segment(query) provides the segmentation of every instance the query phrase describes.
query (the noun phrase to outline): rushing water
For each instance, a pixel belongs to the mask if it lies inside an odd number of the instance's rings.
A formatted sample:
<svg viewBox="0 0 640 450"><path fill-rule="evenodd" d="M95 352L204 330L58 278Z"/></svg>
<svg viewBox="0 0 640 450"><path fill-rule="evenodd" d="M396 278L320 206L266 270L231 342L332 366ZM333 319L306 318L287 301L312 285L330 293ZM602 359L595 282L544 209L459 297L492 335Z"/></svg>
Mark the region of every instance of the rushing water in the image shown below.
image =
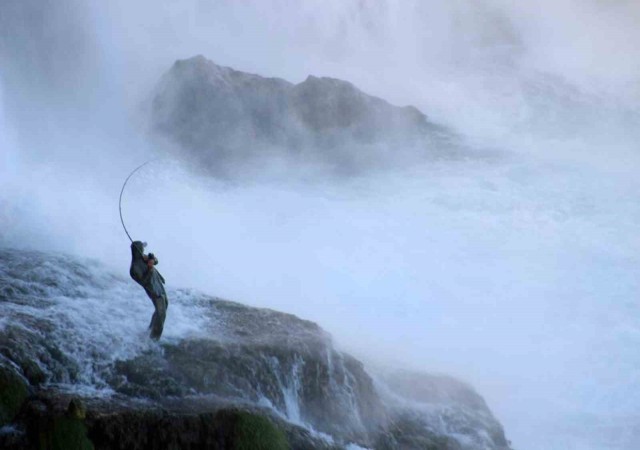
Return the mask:
<svg viewBox="0 0 640 450"><path fill-rule="evenodd" d="M3 245L36 247L101 258L111 267L126 274L128 251L117 216L116 196L126 172L152 153L137 114L158 76L176 59L202 53L220 63L298 81L310 73L348 78L366 90L399 103L414 103L435 120L455 128L469 143L468 158L436 161L399 173L378 173L346 182L262 182L232 186L193 181L167 167L155 167L132 183L124 204L130 228L157 248L168 281L251 303L274 307L318 321L344 345L372 359L450 373L471 381L486 398L518 450L632 450L639 439L639 313L640 213L637 146L638 138L637 30L632 24L639 11L633 4L565 1L541 9L499 1L413 2L308 2L296 8L284 2L183 2L179 5L117 2L91 7L72 0L45 5L15 0L0 6L1 59L0 166L0 235ZM108 305L87 286L90 308L106 320L81 322L89 310L67 302L51 310L59 320L94 326L68 338L69 351L88 362L110 342L120 342L105 358L138 350L137 324L147 322L148 305L126 302L126 292L114 292ZM199 332L198 312L177 301L166 337ZM83 333L97 333L96 348L83 348ZM55 267L38 268L55 274Z"/></svg>

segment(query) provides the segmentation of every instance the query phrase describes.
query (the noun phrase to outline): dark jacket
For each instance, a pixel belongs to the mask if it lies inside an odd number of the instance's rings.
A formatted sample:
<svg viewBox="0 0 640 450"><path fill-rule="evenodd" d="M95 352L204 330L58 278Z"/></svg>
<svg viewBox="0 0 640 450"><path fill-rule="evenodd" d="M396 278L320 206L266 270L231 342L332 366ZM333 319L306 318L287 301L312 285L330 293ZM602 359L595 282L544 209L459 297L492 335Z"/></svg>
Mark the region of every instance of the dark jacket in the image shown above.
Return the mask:
<svg viewBox="0 0 640 450"><path fill-rule="evenodd" d="M148 267L143 245L141 241L134 241L131 245L132 256L130 270L130 275L132 279L142 286L152 300L158 297L162 297L166 298L166 292L164 286L165 280L156 268L151 269ZM155 262L157 265L157 258Z"/></svg>

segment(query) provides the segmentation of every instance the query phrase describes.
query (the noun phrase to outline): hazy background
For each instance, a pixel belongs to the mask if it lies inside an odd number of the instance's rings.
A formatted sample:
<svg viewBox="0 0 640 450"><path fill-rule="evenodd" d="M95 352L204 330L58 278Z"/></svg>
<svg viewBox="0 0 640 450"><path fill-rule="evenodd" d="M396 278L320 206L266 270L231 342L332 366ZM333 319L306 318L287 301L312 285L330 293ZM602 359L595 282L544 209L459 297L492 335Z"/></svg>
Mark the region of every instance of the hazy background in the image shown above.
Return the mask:
<svg viewBox="0 0 640 450"><path fill-rule="evenodd" d="M349 180L266 180L240 184L192 178L173 162L155 162L132 180L124 199L124 214L133 237L147 240L158 256L168 282L256 305L273 307L314 320L333 333L340 345L372 361L452 374L472 383L487 400L518 450L569 449L634 449L640 439L640 314L639 159L640 77L640 6L633 1L558 0L515 5L508 1L262 1L112 1L94 5L78 0L4 0L0 6L0 243L97 257L126 277L129 260L128 242L120 226L117 207L120 185L131 169L156 153L145 133L144 104L160 75L177 59L202 54L219 64L299 83L309 74L346 78L362 89L399 105L414 104L432 119L463 134L472 149L499 149L504 155L433 162L398 173L379 172Z"/></svg>

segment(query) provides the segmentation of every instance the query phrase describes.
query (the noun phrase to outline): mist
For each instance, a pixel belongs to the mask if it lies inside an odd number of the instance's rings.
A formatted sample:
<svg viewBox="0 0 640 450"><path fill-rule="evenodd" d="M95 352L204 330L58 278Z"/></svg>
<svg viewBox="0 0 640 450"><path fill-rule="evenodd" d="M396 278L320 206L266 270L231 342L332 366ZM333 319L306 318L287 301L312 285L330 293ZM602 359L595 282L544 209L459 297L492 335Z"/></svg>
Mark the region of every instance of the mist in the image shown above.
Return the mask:
<svg viewBox="0 0 640 450"><path fill-rule="evenodd" d="M126 277L130 249L118 217L118 196L124 179L133 168L162 151L146 131L145 105L159 78L176 60L199 54L236 69L299 82L309 74L347 79L362 89L398 105L413 104L432 120L461 134L468 146L466 157L431 161L405 169L379 170L343 180L291 170L238 183L195 175L172 158L159 159L130 181L123 202L123 213L132 238L148 241L169 284L197 289L225 298L286 311L317 322L334 335L338 344L371 362L452 374L472 383L489 403L516 449L633 449L640 436L640 360L635 351L640 341L637 269L640 263L638 158L640 81L639 10L637 3L566 0L525 5L504 1L309 1L299 5L284 1L111 2L92 6L76 0L45 2L8 0L0 8L0 245L95 257Z"/></svg>

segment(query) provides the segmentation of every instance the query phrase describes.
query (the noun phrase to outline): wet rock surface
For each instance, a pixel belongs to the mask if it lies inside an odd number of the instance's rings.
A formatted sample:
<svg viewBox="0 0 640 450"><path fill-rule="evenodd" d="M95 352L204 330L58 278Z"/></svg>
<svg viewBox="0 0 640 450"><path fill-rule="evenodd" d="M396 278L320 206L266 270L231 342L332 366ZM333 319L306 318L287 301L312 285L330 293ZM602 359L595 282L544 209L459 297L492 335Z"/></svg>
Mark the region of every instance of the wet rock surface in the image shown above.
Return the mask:
<svg viewBox="0 0 640 450"><path fill-rule="evenodd" d="M3 388L0 407L5 427L0 432L0 448L91 448L102 449L201 448L338 449L353 444L368 448L393 449L509 449L504 432L480 396L471 387L448 377L398 372L371 374L359 360L334 348L330 336L316 324L285 313L238 304L187 290L170 291L173 300L167 333L158 344L146 339L146 313L151 308L125 278L115 277L94 261L81 261L67 256L0 249L0 382Z"/></svg>

